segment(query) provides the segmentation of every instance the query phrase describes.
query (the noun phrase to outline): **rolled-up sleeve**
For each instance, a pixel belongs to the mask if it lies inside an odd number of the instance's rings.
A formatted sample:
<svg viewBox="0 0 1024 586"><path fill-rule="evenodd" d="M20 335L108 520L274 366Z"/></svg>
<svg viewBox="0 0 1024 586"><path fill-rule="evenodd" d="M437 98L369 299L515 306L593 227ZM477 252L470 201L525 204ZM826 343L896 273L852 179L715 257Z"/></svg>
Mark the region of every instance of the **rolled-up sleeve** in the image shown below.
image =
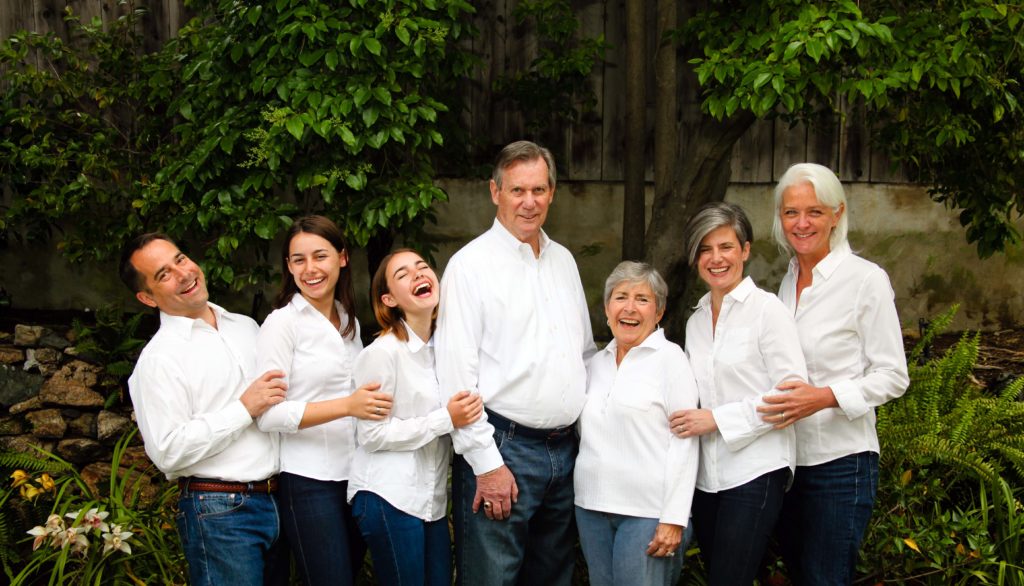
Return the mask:
<svg viewBox="0 0 1024 586"><path fill-rule="evenodd" d="M483 319L478 292L472 280L456 261L446 268L441 287L441 299L436 338L437 373L442 395L446 399L463 390L478 392L479 368L479 352L483 328ZM477 476L499 468L504 462L494 443L493 436L494 430L484 415L472 424L452 431L451 436L456 453L462 454Z"/></svg>
<svg viewBox="0 0 1024 586"><path fill-rule="evenodd" d="M413 451L454 430L447 408L442 407L434 410L425 416L403 419L392 416L380 421L358 420L357 425L358 443L369 452L384 451ZM370 346L360 353L354 367L356 385L360 387L372 382L380 383L379 391L393 396L396 388L395 375L397 371L396 356L376 346Z"/></svg>
<svg viewBox="0 0 1024 586"><path fill-rule="evenodd" d="M256 349L257 372L261 374L271 370L279 370L285 372L284 381L287 385L291 372L296 340L293 321L286 319L284 314L275 312L270 315L261 327L257 338ZM261 431L270 432L295 433L299 428L307 403L300 401L286 400L269 408L257 418L257 426Z"/></svg>
<svg viewBox="0 0 1024 586"><path fill-rule="evenodd" d="M909 380L902 338L902 333L894 301L894 294L887 276L881 269L875 269L864 279L857 294L855 309L856 325L861 344L864 367L864 376L854 380L834 382L830 385L840 408L849 420L853 420L864 415L874 408L902 395L909 384Z"/></svg>
<svg viewBox="0 0 1024 586"><path fill-rule="evenodd" d="M699 452L699 441L697 437L679 438L666 426L667 440L669 444L663 488L663 505L659 522L684 526L688 524L697 475ZM684 409L696 409L698 404L698 393L695 380L686 357L680 350L674 360L670 361L665 370L665 390L664 403L667 407L665 417L666 422L670 413Z"/></svg>

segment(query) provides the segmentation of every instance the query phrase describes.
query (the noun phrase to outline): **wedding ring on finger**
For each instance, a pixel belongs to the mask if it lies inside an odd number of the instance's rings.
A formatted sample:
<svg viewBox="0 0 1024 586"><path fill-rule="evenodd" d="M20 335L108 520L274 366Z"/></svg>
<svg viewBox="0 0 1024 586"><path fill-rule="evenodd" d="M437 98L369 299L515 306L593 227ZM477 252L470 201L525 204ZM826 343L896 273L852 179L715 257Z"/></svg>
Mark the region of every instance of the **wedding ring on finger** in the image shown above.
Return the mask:
<svg viewBox="0 0 1024 586"><path fill-rule="evenodd" d="M666 553L666 557L673 557L677 554L676 553L675 551L668 551L670 552Z"/></svg>
<svg viewBox="0 0 1024 586"><path fill-rule="evenodd" d="M379 416L382 412L382 410L380 406L377 406L375 409L375 413Z"/></svg>
<svg viewBox="0 0 1024 586"><path fill-rule="evenodd" d="M483 505L485 509L489 509L492 507L492 503L489 501L484 501Z"/></svg>
<svg viewBox="0 0 1024 586"><path fill-rule="evenodd" d="M783 412L781 412L781 420L784 421L786 420L786 414L783 410Z"/></svg>

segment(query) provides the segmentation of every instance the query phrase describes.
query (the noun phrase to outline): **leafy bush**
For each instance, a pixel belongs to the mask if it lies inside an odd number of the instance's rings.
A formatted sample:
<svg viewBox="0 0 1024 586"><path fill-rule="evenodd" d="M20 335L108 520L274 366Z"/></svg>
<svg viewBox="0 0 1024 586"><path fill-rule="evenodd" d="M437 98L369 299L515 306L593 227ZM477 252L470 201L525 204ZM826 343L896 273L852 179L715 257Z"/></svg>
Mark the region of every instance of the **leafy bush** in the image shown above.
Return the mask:
<svg viewBox="0 0 1024 586"><path fill-rule="evenodd" d="M1024 568L1021 564L1021 541L1024 537L1024 520L1021 516L1022 478L1024 459L1024 403L1018 402L1024 379L1015 380L996 395L979 388L970 375L978 356L979 335L967 334L943 355L919 364L924 349L951 321L955 307L939 318L910 354L911 385L904 397L878 408L878 430L881 447L881 470L877 503L862 553L861 572L880 580L914 583L957 584L975 583L1024 584Z"/></svg>
<svg viewBox="0 0 1024 586"><path fill-rule="evenodd" d="M432 204L447 197L433 182L432 152L444 141L440 116L458 99L455 84L470 67L461 45L473 7L463 0L275 0L269 1L197 0L189 5L197 15L157 52L147 53L136 31L144 13L128 0L119 1L131 9L105 30L99 21L81 23L68 11L69 43L51 34L19 33L0 46L0 176L13 196L0 221L0 235L6 238L48 238L55 230L63 233L59 244L75 259L108 258L130 234L160 229L205 251L204 267L211 284L239 288L267 283L277 263L269 244L298 215L317 211L335 219L355 245L363 246L376 237L388 242L400 230L408 240L417 240Z"/></svg>

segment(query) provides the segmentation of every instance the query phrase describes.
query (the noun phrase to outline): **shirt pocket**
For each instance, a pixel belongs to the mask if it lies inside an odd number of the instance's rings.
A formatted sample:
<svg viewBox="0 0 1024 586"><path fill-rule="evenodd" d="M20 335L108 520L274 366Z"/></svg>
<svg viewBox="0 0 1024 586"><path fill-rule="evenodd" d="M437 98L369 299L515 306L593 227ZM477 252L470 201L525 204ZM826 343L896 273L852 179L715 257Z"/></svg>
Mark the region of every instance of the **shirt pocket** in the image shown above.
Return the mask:
<svg viewBox="0 0 1024 586"><path fill-rule="evenodd" d="M748 359L753 349L752 328L748 327L734 327L728 329L721 333L721 338L717 345L716 360L722 364L731 365L738 364Z"/></svg>

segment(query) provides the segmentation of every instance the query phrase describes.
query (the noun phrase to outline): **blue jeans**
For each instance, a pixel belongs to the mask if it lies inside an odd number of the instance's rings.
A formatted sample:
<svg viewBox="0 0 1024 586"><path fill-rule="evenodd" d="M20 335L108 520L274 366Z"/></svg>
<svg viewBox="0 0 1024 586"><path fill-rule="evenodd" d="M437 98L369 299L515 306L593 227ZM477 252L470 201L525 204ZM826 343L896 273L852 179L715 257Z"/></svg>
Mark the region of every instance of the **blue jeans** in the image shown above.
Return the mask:
<svg viewBox="0 0 1024 586"><path fill-rule="evenodd" d="M852 584L862 538L870 518L876 494L878 479L878 453L862 452L814 466L798 466L791 490L786 494L778 528L778 534L783 557L794 585L810 585L819 586Z"/></svg>
<svg viewBox="0 0 1024 586"><path fill-rule="evenodd" d="M782 468L758 477L740 486L714 493L696 490L693 502L693 525L708 572L708 586L752 584L762 566L762 562L766 546L778 518L790 473L789 468Z"/></svg>
<svg viewBox="0 0 1024 586"><path fill-rule="evenodd" d="M287 558L280 553L278 512L274 497L266 494L209 492L186 490L181 493L176 521L181 542L189 568L190 583L194 586L217 586L228 584L243 586L260 586L272 584L287 583Z"/></svg>
<svg viewBox="0 0 1024 586"><path fill-rule="evenodd" d="M462 457L455 457L453 484L453 502L457 584L466 586L533 585L557 586L570 584L574 566L574 547L576 535L573 519L573 469L578 448L576 436L571 433L554 440L534 439L512 432L496 430L494 436L499 451L515 478L519 492L509 520L493 521L487 518L482 507L474 514L471 506L476 490L476 476Z"/></svg>
<svg viewBox="0 0 1024 586"><path fill-rule="evenodd" d="M361 569L366 550L366 546L358 532L347 501L347 481L323 481L283 472L279 476L279 501L281 505L282 526L302 580L308 586L332 585L351 586Z"/></svg>
<svg viewBox="0 0 1024 586"><path fill-rule="evenodd" d="M675 555L671 557L653 557L645 553L659 523L658 519L635 517L589 510L576 506L575 512L581 547L587 562L590 586L624 586L638 584L646 586L674 586L678 581L683 565L686 548L692 534L692 528L688 525Z"/></svg>
<svg viewBox="0 0 1024 586"><path fill-rule="evenodd" d="M352 508L354 517L371 553L375 578L379 584L393 586L451 586L451 545L447 517L430 523L397 509L377 494L361 490L353 497Z"/></svg>

